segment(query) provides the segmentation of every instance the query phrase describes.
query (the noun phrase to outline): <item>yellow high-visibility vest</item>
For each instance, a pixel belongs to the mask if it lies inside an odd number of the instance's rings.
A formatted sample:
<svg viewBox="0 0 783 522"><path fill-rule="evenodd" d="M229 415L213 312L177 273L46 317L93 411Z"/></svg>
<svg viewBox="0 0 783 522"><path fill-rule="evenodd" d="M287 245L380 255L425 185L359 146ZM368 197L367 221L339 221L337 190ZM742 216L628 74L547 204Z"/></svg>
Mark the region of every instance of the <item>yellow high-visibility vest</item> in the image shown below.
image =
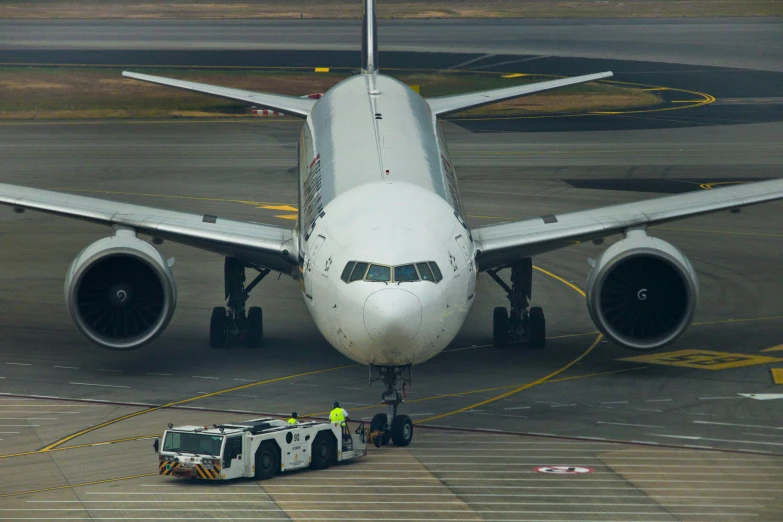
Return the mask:
<svg viewBox="0 0 783 522"><path fill-rule="evenodd" d="M329 418L330 416L330 422L344 424L345 420L345 417L343 413L343 409L340 407L333 409L330 413Z"/></svg>
<svg viewBox="0 0 783 522"><path fill-rule="evenodd" d="M287 422L290 424L294 425L298 424L298 420L297 419L292 417L293 418L289 418Z"/></svg>

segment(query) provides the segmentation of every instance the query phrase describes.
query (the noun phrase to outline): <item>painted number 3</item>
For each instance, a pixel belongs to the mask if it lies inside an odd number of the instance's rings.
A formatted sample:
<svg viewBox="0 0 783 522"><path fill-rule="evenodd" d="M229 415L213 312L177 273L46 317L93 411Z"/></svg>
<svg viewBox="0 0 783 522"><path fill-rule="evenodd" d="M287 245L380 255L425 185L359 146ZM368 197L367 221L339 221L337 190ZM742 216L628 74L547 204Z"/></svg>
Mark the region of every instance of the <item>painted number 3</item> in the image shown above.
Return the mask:
<svg viewBox="0 0 783 522"><path fill-rule="evenodd" d="M645 288L641 289L637 292L637 298L641 301L643 301L647 299L647 289Z"/></svg>

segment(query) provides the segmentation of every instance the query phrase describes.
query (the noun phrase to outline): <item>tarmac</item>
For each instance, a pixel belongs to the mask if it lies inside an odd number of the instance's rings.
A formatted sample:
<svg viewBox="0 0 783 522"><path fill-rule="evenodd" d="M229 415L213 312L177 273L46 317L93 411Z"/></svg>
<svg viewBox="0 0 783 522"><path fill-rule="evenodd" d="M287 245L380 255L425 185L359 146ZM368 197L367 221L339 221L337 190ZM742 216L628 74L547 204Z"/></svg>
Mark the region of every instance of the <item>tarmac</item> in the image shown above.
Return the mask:
<svg viewBox="0 0 783 522"><path fill-rule="evenodd" d="M33 213L0 213L0 520L168 520L181 519L282 520L754 520L774 522L783 518L783 458L782 388L774 376L783 371L783 264L783 202L658 226L651 233L680 247L693 262L701 282L701 302L692 328L672 346L646 355L627 351L603 341L589 320L582 295L589 264L607 245L584 244L537 258L532 301L546 310L548 338L546 351L491 347L491 309L505 304L504 292L487 277L481 277L476 304L462 332L445 352L415 369L402 410L417 422L411 447L370 448L366 458L325 471L292 473L267 482L193 483L158 476L152 441L169 423L210 424L267 414L321 417L337 399L358 422L379 411L380 386L367 386L367 371L333 351L313 326L292 278L267 278L252 294L251 304L264 306L266 344L261 348L208 349L207 336L210 309L223 302L221 257L166 242L159 248L174 259L179 295L178 310L166 333L146 348L122 353L100 350L77 333L67 317L62 296L63 275L78 250L109 233L101 227ZM688 190L717 190L721 185L781 176L783 123L758 104L726 104L744 115L741 121L709 120L723 95L710 105L665 113L555 118L546 123L516 122L512 133L455 120L444 125L471 226L625 202ZM262 118L238 121L0 122L0 177L3 182L72 192L166 208L290 226L296 198L296 151L300 120ZM749 87L734 99L776 96L773 75L757 95ZM592 121L598 131L564 130L575 120ZM689 78L718 85L717 77L692 74ZM634 119L636 131L617 124Z"/></svg>

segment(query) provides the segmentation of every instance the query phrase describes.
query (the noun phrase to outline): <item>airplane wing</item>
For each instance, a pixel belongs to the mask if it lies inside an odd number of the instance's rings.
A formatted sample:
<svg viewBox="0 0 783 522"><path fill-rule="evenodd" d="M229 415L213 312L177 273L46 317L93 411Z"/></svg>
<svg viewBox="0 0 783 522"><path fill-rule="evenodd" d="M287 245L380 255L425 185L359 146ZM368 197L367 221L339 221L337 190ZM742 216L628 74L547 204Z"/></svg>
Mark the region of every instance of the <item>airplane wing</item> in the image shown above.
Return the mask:
<svg viewBox="0 0 783 522"><path fill-rule="evenodd" d="M498 89L474 92L465 94L437 97L427 99L434 115L442 116L507 100L539 92L596 80L613 76L612 71L594 74L548 81L531 84Z"/></svg>
<svg viewBox="0 0 783 522"><path fill-rule="evenodd" d="M518 260L558 249L578 243L621 233L632 227L650 226L728 209L783 199L783 179L766 181L664 197L600 208L557 215L551 214L531 219L485 226L473 229L472 235L480 252L476 258L481 271L488 270Z"/></svg>
<svg viewBox="0 0 783 522"><path fill-rule="evenodd" d="M139 233L234 257L288 274L297 263L297 255L292 231L273 226L225 219L210 215L198 215L63 193L5 184L0 184L0 205L11 206L18 212L28 209L110 226L131 228Z"/></svg>
<svg viewBox="0 0 783 522"><path fill-rule="evenodd" d="M122 75L126 77L152 83L211 95L252 104L262 108L275 110L290 115L302 117L307 117L317 100L284 95L255 92L200 83L161 77L124 71Z"/></svg>

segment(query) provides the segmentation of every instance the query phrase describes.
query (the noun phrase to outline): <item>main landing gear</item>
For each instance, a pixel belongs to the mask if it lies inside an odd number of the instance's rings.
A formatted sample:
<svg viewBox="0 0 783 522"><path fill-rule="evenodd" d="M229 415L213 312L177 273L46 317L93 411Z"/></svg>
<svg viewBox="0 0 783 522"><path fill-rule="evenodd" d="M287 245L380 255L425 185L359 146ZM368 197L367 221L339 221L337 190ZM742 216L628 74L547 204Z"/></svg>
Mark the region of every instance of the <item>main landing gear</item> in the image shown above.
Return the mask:
<svg viewBox="0 0 783 522"><path fill-rule="evenodd" d="M244 341L251 348L259 347L263 340L263 322L262 309L258 307L251 307L246 311L245 306L251 290L269 273L269 269L249 264L231 257L226 257L224 264L224 280L226 307L215 307L212 312L210 324L210 348L223 348L228 340ZM243 286L246 279L244 270L248 267L253 268L259 273L248 286Z"/></svg>
<svg viewBox="0 0 783 522"><path fill-rule="evenodd" d="M510 302L510 314L504 306L495 308L493 314L493 344L497 347L505 347L511 342L527 342L531 348L540 349L545 348L546 336L545 317L541 307L529 307L529 301L532 294L532 259L528 258L510 265L511 271L511 288L496 274L507 266L487 271L490 277L504 289Z"/></svg>
<svg viewBox="0 0 783 522"><path fill-rule="evenodd" d="M370 426L370 435L369 439L377 447L388 444L390 440L397 446L407 446L411 443L413 436L413 423L408 415L397 415L397 408L404 400L402 390L405 384L411 382L411 366L380 366L370 365L370 382L382 380L386 387L381 397L381 401L388 406L388 413L378 413L372 419Z"/></svg>

